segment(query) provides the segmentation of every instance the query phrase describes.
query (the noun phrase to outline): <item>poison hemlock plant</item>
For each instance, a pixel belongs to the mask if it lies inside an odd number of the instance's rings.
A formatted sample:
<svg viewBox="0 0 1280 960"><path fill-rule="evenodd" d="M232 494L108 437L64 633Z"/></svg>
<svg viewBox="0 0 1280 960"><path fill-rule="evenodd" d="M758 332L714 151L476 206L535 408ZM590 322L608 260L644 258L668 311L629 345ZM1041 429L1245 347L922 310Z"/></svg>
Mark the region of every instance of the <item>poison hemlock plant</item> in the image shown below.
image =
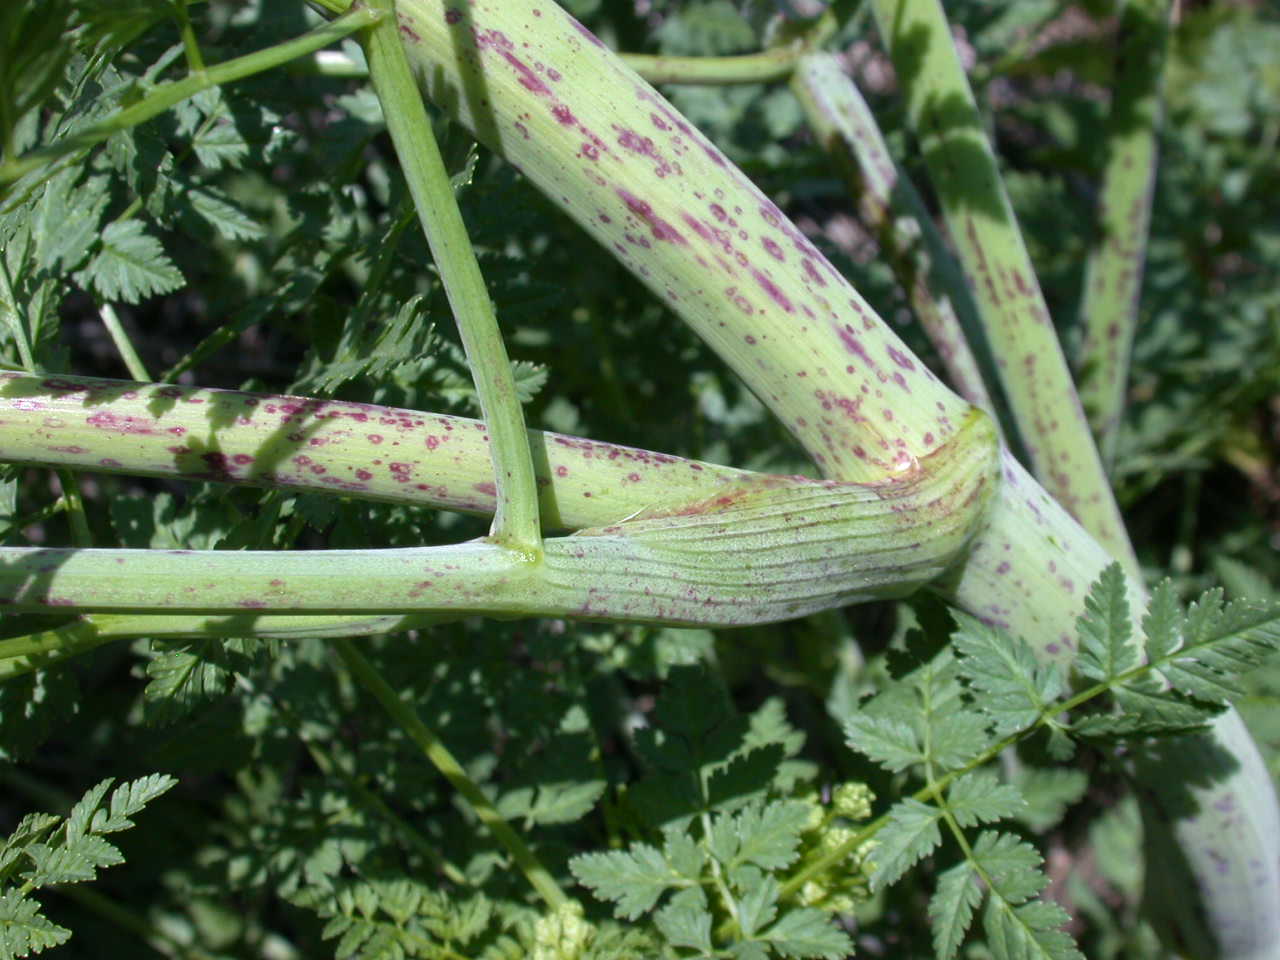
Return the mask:
<svg viewBox="0 0 1280 960"><path fill-rule="evenodd" d="M1252 958L1280 950L1280 826L1267 769L1280 769L1280 739L1266 720L1278 608L1209 593L1208 556L1234 596L1266 596L1280 575L1274 553L1275 237L1275 17L1259 9L1188 11L1171 27L1162 2L1126 4L1144 29L1059 31L1060 4L948 5L909 0L779 17L698 0L655 6L534 0L464 5L433 0L105 3L19 0L0 10L0 447L11 464L0 479L0 772L15 830L0 856L8 956L62 942L123 956L142 938L169 955L498 958L839 958L852 955L1130 958L1156 955L1155 929L1189 958ZM108 834L167 789L181 814L145 823L153 842L91 888L41 905L30 895L119 862ZM1169 33L1166 85L1157 62L1109 105L1096 92L1145 61L1126 48ZM1066 359L1086 375L1110 480L1080 418ZM878 43L897 71L847 72L847 50ZM100 780L65 820L23 812ZM927 174L942 215L936 224L907 178ZM907 304L928 332L885 321ZM963 70L952 33L963 33L978 62ZM1240 696L1263 757L1228 704ZM868 191L851 198L832 152ZM1148 595L1141 568L1174 575Z"/></svg>
<svg viewBox="0 0 1280 960"><path fill-rule="evenodd" d="M936 853L947 837L961 858L957 864L939 872L929 911L936 955L947 960L956 955L979 909L988 946L996 958L1032 956L1081 959L1082 955L1062 928L1070 917L1057 903L1036 898L1050 883L1041 868L1041 854L1018 833L1003 829L972 829L1020 816L1027 805L1019 784L1034 783L1036 775L1023 770L1013 782L1003 782L992 764L1015 744L1031 738L1042 738L1047 758L1070 760L1079 742L1097 746L1205 728L1229 700L1242 692L1238 679L1280 649L1280 606L1240 601L1223 606L1221 591L1209 591L1184 612L1167 580L1156 589L1140 638L1134 636L1122 570L1113 564L1093 586L1077 626L1078 645L1071 665L1078 681L1072 690L1059 668L1040 666L1026 643L963 615L948 647L904 658L903 672L845 725L848 744L890 772L925 782L915 794L895 803L876 824L869 879L873 891L896 883L911 866Z"/></svg>
<svg viewBox="0 0 1280 960"><path fill-rule="evenodd" d="M625 850L581 854L569 862L574 877L600 900L609 901L618 920L651 922L663 942L680 956L839 958L853 952L852 940L832 922L832 912L848 912L866 892L857 851L810 882L797 899L782 900L783 887L803 860L834 848L851 833L847 825L866 819L870 811L870 793L858 783L838 786L829 804L823 804L817 790L815 766L795 758L805 738L784 719L780 703L772 700L748 719L739 717L728 703L708 694L709 680L702 671L686 668L674 672L655 710L655 726L636 732L636 744L650 771L626 792L625 809L655 842L634 842Z"/></svg>
<svg viewBox="0 0 1280 960"><path fill-rule="evenodd" d="M48 814L28 814L0 845L0 957L4 960L28 956L65 943L72 935L72 931L48 919L33 894L47 888L94 881L99 870L120 865L126 858L105 836L130 829L136 825L131 818L179 782L169 775L156 774L120 785L111 791L112 779L104 780L86 792L65 817Z"/></svg>

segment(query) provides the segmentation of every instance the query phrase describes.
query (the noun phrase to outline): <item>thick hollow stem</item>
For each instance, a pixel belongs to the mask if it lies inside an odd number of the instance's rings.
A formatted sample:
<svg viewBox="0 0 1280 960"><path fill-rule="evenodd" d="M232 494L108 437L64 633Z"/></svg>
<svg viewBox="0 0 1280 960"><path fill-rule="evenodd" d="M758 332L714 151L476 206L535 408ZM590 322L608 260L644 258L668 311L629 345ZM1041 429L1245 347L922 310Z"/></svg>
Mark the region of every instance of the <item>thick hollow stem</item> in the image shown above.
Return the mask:
<svg viewBox="0 0 1280 960"><path fill-rule="evenodd" d="M1235 710L1229 710L1205 734L1163 741L1154 752L1135 752L1134 778L1144 815L1147 861L1147 900L1154 917L1189 950L1188 956L1255 960L1280 955L1280 925L1276 904L1280 901L1280 810L1267 766ZM950 602L1023 638L1046 660L1064 662L1072 657L1077 640L1068 628L1083 611L1085 592L1111 559L1016 462L1005 454L1003 496L991 507L986 528L976 537L964 560L932 588ZM1140 584L1129 578L1129 607L1140 615L1147 602Z"/></svg>
<svg viewBox="0 0 1280 960"><path fill-rule="evenodd" d="M401 0L397 7L408 56L430 98L523 172L683 319L742 377L800 441L827 476L847 480L880 480L947 443L964 421L969 407L927 370L841 275L758 188L648 84L562 9L528 1L469 6L438 0Z"/></svg>
<svg viewBox="0 0 1280 960"><path fill-rule="evenodd" d="M724 484L709 498L647 510L626 520L545 541L542 560L532 564L487 541L416 549L345 551L191 551L0 548L0 602L14 612L58 610L180 614L306 614L483 613L499 616L551 616L709 626L733 626L784 620L849 603L903 595L937 578L961 556L982 523L998 483L996 439L986 416L975 410L952 442L906 471L880 482L865 484L765 476Z"/></svg>
<svg viewBox="0 0 1280 960"><path fill-rule="evenodd" d="M0 372L0 455L4 460L92 471L260 486L442 508L488 516L495 511L496 501L486 424L478 420L354 402L88 378ZM710 495L719 483L753 476L750 472L639 449L530 429L526 435L534 456L542 522L547 529L576 529L614 521L661 502L680 502Z"/></svg>
<svg viewBox="0 0 1280 960"><path fill-rule="evenodd" d="M913 185L899 172L866 101L834 55L814 52L799 59L792 83L817 139L846 169L853 182L854 196L862 220L878 237L881 252L887 257L918 319L942 361L954 389L972 403L994 415L995 409L985 383L994 381L994 367L985 378L968 338L982 335L969 292ZM962 326L959 314L963 311L969 322Z"/></svg>
<svg viewBox="0 0 1280 960"><path fill-rule="evenodd" d="M873 8L884 44L892 56L905 97L909 119L918 139L961 262L970 278L989 341L998 357L1004 388L1037 477L1134 577L1141 573L1077 395L1050 316L999 173L995 157L938 0L873 0Z"/></svg>
<svg viewBox="0 0 1280 960"><path fill-rule="evenodd" d="M1081 365L1081 398L1094 430L1105 464L1113 463L1119 425L1124 406L1132 346L1136 329L1157 163L1157 138L1161 116L1161 91L1172 4L1165 0L1130 0L1122 14L1113 102L1107 128L1107 162L1098 213L1100 238L1088 261L1081 314L1087 330Z"/></svg>

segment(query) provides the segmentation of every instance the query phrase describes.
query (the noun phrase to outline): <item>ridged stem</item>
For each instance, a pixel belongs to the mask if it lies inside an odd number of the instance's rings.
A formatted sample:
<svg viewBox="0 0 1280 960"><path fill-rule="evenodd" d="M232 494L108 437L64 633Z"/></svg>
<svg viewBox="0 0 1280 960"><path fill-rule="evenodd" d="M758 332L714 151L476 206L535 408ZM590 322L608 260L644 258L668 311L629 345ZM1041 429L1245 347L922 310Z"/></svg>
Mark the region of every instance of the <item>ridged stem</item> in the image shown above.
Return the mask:
<svg viewBox="0 0 1280 960"><path fill-rule="evenodd" d="M1046 487L1132 575L1140 578L1140 570L1082 409L988 139L939 0L871 0L880 35L893 60L905 100L909 122L916 135L962 265L970 279L987 337L996 355L1005 392L1035 472Z"/></svg>
<svg viewBox="0 0 1280 960"><path fill-rule="evenodd" d="M0 603L12 612L92 612L191 615L476 613L504 616L552 616L679 625L732 626L786 620L849 603L900 596L936 579L961 556L982 523L997 486L997 443L985 415L975 411L952 441L906 473L865 484L762 475L722 485L701 501L662 504L621 521L545 541L542 560L531 565L503 547L482 541L437 547L373 550L291 551L83 550L60 548L0 548Z"/></svg>
<svg viewBox="0 0 1280 960"><path fill-rule="evenodd" d="M1087 261L1081 316L1086 330L1081 363L1081 399L1096 436L1104 463L1110 466L1114 460L1119 425L1124 406L1144 268L1158 157L1157 139L1162 115L1162 85L1172 3L1167 0L1129 0L1121 13L1112 104L1106 130L1106 164L1098 210L1099 238Z"/></svg>
<svg viewBox="0 0 1280 960"><path fill-rule="evenodd" d="M791 84L803 107L816 138L845 170L851 181L860 217L877 238L881 253L887 258L922 327L940 357L954 389L973 404L995 415L995 408L986 384L994 381L994 367L985 378L968 338L982 336L972 299L917 191L895 164L868 104L835 55L813 52L799 59Z"/></svg>

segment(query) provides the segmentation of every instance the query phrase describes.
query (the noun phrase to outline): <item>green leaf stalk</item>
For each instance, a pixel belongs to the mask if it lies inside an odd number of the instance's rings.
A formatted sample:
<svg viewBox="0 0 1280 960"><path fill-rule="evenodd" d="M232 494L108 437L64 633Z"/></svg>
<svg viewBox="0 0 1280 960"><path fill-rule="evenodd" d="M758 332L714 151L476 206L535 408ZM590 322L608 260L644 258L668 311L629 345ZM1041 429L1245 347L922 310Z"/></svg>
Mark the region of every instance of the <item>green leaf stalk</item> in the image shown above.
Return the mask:
<svg viewBox="0 0 1280 960"><path fill-rule="evenodd" d="M534 469L513 374L492 305L431 126L400 41L392 0L372 0L370 6L382 14L381 20L364 34L364 47L370 75L446 293L456 319L491 439L496 504L491 536L498 542L523 551L535 560L541 539Z"/></svg>

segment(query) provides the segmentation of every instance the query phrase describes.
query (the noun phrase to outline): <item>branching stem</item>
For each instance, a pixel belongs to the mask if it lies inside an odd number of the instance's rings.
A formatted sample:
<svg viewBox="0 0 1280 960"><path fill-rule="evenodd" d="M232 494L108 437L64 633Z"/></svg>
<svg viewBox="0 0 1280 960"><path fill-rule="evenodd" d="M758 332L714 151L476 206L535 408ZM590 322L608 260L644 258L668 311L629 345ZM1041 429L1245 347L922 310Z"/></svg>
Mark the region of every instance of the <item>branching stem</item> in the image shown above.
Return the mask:
<svg viewBox="0 0 1280 960"><path fill-rule="evenodd" d="M8 184L66 154L93 147L115 133L138 125L163 113L178 103L204 90L266 71L329 45L376 22L383 14L362 5L342 16L292 40L212 66L177 81L158 85L144 98L80 132L0 164L0 185Z"/></svg>
<svg viewBox="0 0 1280 960"><path fill-rule="evenodd" d="M497 493L492 539L535 559L542 543L535 477L519 398L498 323L428 117L401 42L392 0L372 0L371 6L385 15L365 37L365 53L393 142L459 329L489 432Z"/></svg>

